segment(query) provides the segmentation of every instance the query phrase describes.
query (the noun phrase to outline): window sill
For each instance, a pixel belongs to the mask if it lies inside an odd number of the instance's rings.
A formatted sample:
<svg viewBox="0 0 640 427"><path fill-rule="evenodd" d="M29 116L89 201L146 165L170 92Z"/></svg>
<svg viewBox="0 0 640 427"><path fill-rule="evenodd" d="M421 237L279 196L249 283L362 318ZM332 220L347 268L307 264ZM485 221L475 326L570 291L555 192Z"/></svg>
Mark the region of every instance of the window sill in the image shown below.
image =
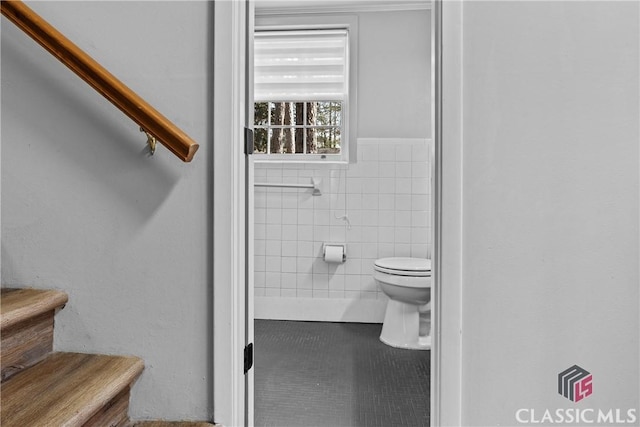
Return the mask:
<svg viewBox="0 0 640 427"><path fill-rule="evenodd" d="M268 165L276 165L281 166L289 164L298 166L303 165L319 166L326 165L328 166L344 168L344 169L348 168L349 162L343 159L329 160L324 160L298 159L294 160L286 159L260 159L256 158L253 162L257 164Z"/></svg>

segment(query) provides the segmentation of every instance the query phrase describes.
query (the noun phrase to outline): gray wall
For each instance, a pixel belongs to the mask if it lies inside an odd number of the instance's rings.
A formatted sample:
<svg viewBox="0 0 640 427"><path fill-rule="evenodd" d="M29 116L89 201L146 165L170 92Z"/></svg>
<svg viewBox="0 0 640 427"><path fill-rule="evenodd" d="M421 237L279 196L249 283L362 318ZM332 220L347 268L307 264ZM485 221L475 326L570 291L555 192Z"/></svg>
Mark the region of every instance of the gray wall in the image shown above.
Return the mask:
<svg viewBox="0 0 640 427"><path fill-rule="evenodd" d="M2 284L54 288L69 292L69 303L56 319L55 350L140 355L145 361L146 369L132 391L132 418L207 419L212 413L210 250L211 231L211 135L210 80L213 2L29 2L31 7L202 145L192 164L184 164L160 145L154 158L145 153L145 138L134 123L3 18L2 31Z"/></svg>
<svg viewBox="0 0 640 427"><path fill-rule="evenodd" d="M359 40L358 61L358 138L431 138L431 96L430 92L431 78L431 16L429 10L414 10L410 11L380 12L358 13Z"/></svg>
<svg viewBox="0 0 640 427"><path fill-rule="evenodd" d="M465 2L463 14L463 175L462 400L462 425L516 425L515 412L520 408L534 408L540 421L545 409L622 409L622 420L629 420L626 410L636 408L634 425L638 425L639 335L639 126L639 3L630 2ZM575 404L557 393L557 374L576 363L593 374L593 395Z"/></svg>

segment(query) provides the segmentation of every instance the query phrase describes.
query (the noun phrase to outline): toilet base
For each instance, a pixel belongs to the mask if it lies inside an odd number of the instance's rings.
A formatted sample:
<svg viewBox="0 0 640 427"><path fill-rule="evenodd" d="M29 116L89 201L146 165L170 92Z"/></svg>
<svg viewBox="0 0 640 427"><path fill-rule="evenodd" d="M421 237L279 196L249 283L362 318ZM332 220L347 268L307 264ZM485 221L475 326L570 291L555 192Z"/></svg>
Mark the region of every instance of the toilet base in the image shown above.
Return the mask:
<svg viewBox="0 0 640 427"><path fill-rule="evenodd" d="M420 314L418 310L418 306L390 299L387 304L380 340L391 347L419 350L429 350L431 347L431 335L426 335L420 336Z"/></svg>

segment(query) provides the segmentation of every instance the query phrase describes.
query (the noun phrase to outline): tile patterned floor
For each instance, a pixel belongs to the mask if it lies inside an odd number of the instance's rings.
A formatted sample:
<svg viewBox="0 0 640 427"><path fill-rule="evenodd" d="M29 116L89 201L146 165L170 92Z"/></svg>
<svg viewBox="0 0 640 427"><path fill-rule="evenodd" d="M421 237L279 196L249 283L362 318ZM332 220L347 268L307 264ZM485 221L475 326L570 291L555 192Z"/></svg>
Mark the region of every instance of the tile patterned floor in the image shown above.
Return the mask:
<svg viewBox="0 0 640 427"><path fill-rule="evenodd" d="M378 340L381 324L333 323L255 320L255 425L279 427L357 427L429 426L429 415L430 352L391 348Z"/></svg>

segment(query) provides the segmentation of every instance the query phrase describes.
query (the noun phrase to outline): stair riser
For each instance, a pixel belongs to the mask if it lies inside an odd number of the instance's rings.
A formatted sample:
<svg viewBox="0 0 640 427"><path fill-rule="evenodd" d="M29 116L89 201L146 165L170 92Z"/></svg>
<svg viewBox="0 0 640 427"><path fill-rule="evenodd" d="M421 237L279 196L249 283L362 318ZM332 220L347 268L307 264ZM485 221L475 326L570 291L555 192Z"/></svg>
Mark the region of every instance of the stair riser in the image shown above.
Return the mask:
<svg viewBox="0 0 640 427"><path fill-rule="evenodd" d="M129 427L130 423L129 422L128 412L130 395L130 388L127 388L103 407L102 409L83 425L83 427L102 427L106 426L113 427Z"/></svg>
<svg viewBox="0 0 640 427"><path fill-rule="evenodd" d="M50 311L19 323L10 327L3 331L0 343L1 353L1 378L2 382L24 369L29 367L42 360L46 355L52 351L53 345L53 331L55 310Z"/></svg>

